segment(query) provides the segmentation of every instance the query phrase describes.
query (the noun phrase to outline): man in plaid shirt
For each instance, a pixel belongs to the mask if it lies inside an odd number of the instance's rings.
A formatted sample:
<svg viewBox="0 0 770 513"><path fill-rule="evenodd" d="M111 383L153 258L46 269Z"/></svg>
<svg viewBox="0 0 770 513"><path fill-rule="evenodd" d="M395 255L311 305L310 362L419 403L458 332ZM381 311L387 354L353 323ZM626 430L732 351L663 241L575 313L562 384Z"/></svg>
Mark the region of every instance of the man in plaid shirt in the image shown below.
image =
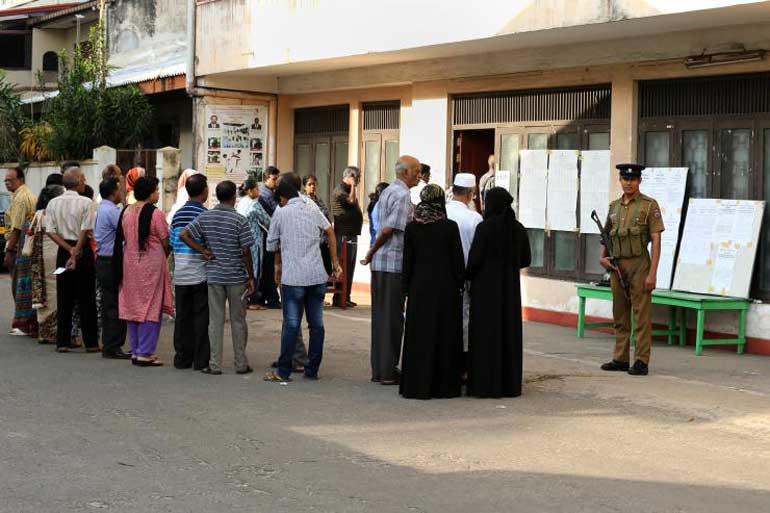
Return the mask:
<svg viewBox="0 0 770 513"><path fill-rule="evenodd" d="M378 203L380 224L380 228L377 238L362 262L363 265L371 264L372 332L371 353L372 381L387 385L396 385L400 382L397 367L400 355L404 321L403 317L404 299L401 288L401 279L404 243L404 231L413 214L413 207L409 190L419 182L420 163L416 158L409 156L401 156L396 163L395 168L397 179L383 191Z"/></svg>

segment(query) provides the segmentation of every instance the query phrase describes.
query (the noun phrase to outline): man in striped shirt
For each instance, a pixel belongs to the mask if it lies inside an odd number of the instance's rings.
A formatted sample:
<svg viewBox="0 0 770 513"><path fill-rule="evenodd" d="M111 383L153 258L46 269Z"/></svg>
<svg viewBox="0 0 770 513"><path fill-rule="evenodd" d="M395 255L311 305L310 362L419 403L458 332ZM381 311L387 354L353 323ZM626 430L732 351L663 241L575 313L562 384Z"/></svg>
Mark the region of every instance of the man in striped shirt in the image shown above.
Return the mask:
<svg viewBox="0 0 770 513"><path fill-rule="evenodd" d="M183 242L180 237L182 230L199 217L206 209L203 204L207 199L209 192L206 175L195 174L187 178L185 188L190 199L174 214L170 228L170 238L174 255L174 276L176 319L174 331L174 346L175 350L174 365L176 369L187 369L192 367L196 370L202 370L207 367L210 355L210 348L208 332L209 316L207 279L205 258Z"/></svg>
<svg viewBox="0 0 770 513"><path fill-rule="evenodd" d="M236 187L232 181L226 180L216 186L216 196L219 203L216 207L203 213L181 231L180 237L184 243L202 255L207 260L206 267L209 313L209 336L211 353L208 367L201 370L204 374L221 375L225 306L229 305L231 329L236 373L243 374L252 372L245 354L248 332L245 315L246 311L245 298L252 294L255 289L251 248L255 241L246 219L235 211Z"/></svg>

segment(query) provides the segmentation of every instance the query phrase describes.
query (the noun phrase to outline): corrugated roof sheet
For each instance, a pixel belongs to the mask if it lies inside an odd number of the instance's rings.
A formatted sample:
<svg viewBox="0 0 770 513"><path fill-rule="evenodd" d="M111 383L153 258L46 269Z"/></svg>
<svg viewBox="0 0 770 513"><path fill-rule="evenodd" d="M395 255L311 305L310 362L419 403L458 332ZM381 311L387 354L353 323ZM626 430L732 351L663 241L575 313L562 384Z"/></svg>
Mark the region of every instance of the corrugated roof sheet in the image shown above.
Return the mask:
<svg viewBox="0 0 770 513"><path fill-rule="evenodd" d="M107 80L108 87L116 87L176 76L184 75L186 71L186 63L176 58L163 65L151 64L140 67L133 67L129 69L119 69L112 72ZM27 104L34 103L38 103L54 97L58 95L58 91L45 92L23 99L22 103Z"/></svg>

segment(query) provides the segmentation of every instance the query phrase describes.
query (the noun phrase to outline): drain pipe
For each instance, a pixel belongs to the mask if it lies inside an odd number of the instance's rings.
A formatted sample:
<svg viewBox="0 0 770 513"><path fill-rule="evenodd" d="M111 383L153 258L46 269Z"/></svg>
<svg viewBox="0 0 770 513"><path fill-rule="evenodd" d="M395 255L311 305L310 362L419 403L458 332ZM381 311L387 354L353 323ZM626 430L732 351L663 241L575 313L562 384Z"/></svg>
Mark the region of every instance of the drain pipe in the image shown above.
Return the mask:
<svg viewBox="0 0 770 513"><path fill-rule="evenodd" d="M189 96L195 96L195 74L196 18L196 0L188 0L187 17L187 53L186 76L186 91Z"/></svg>

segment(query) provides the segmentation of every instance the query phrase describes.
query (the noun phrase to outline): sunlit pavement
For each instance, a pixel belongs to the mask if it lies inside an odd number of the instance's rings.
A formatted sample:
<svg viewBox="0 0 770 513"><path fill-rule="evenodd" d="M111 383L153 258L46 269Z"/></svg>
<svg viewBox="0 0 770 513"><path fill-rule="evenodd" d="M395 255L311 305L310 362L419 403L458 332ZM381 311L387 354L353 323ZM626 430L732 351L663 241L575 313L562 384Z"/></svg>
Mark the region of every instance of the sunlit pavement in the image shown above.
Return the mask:
<svg viewBox="0 0 770 513"><path fill-rule="evenodd" d="M350 310L326 309L327 344L319 382L298 380L286 386L263 382L262 375L277 354L280 311L249 312L249 356L255 374L236 376L226 333L224 376L211 376L171 368L142 368L80 352L61 354L30 339L0 335L0 511L16 513L106 511L135 512L364 512L766 512L770 503L770 358L710 349L697 358L692 349L654 345L650 377L602 373L597 366L610 356L610 336L592 331L579 341L572 329L525 323L526 383L522 398L506 400L453 399L423 402L400 399L395 388L369 383L369 310L365 296L355 296L363 305ZM173 322L164 323L160 353L165 362L171 362ZM1 280L4 334L13 309L6 275Z"/></svg>

